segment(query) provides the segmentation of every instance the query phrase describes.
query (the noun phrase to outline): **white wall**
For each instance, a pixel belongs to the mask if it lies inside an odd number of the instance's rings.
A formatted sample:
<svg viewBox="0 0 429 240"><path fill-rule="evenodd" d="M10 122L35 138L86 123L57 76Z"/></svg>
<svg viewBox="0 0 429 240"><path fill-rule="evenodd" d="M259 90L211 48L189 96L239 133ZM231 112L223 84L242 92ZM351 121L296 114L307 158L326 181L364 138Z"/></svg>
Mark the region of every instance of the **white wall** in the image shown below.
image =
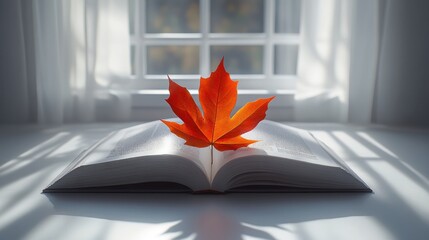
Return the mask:
<svg viewBox="0 0 429 240"><path fill-rule="evenodd" d="M373 121L385 124L424 125L429 125L429 1L421 0L387 0L386 5L384 23L384 32L382 35L378 74L378 81L376 87L376 98L374 102L374 108Z"/></svg>

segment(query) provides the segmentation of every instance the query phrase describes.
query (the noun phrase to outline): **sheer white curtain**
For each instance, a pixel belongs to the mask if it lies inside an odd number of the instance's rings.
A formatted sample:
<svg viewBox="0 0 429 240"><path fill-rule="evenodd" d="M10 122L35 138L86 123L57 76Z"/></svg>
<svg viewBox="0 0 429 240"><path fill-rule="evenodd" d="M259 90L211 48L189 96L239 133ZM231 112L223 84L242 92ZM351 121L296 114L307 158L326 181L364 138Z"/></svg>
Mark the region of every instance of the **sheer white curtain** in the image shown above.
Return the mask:
<svg viewBox="0 0 429 240"><path fill-rule="evenodd" d="M376 0L304 0L302 4L302 13L301 34L302 38L298 68L299 79L295 99L295 120L300 121L324 121L369 123L372 119L374 89L376 78L379 47L379 40L381 35L380 18L381 20L380 2Z"/></svg>
<svg viewBox="0 0 429 240"><path fill-rule="evenodd" d="M116 0L39 0L33 2L36 66L37 104L38 123L61 123L71 121L94 121L97 116L103 116L108 120L114 120L128 118L130 111L130 100L128 95L120 91L130 74L130 55L128 25L128 1ZM104 107L97 107L98 99L110 99L112 104Z"/></svg>

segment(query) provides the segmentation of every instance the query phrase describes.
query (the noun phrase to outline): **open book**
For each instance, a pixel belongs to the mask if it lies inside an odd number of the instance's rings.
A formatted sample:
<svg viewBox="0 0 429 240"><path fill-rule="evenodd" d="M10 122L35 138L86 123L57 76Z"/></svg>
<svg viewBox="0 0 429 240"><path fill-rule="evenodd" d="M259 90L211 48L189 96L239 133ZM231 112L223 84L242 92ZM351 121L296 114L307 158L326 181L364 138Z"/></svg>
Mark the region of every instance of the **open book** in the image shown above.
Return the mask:
<svg viewBox="0 0 429 240"><path fill-rule="evenodd" d="M361 191L368 192L372 190L320 141L309 132L270 121L264 120L253 130L242 136L261 141L235 151L220 152L209 147L205 148L197 148L184 145L184 141L172 134L166 126L159 121L147 123L123 129L112 133L81 153L43 192L280 192Z"/></svg>

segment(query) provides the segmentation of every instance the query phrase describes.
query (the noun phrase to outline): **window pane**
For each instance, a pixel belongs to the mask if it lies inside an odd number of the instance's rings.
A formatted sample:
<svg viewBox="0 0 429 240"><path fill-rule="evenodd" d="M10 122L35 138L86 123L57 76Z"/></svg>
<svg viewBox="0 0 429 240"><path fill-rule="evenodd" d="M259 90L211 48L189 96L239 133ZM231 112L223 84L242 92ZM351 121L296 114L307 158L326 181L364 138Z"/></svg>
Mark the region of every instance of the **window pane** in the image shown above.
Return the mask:
<svg viewBox="0 0 429 240"><path fill-rule="evenodd" d="M159 74L163 75L172 74L199 74L199 46L147 46L147 74Z"/></svg>
<svg viewBox="0 0 429 240"><path fill-rule="evenodd" d="M299 33L300 25L301 0L276 0L276 10L275 33Z"/></svg>
<svg viewBox="0 0 429 240"><path fill-rule="evenodd" d="M196 33L200 31L199 10L199 0L147 0L146 5L146 33Z"/></svg>
<svg viewBox="0 0 429 240"><path fill-rule="evenodd" d="M263 74L263 46L244 46L211 46L210 52L211 60L210 58L211 68L210 66L211 71L214 71L219 63L223 56L226 70L232 74Z"/></svg>
<svg viewBox="0 0 429 240"><path fill-rule="evenodd" d="M264 30L264 0L217 0L215 1L210 1L211 5L210 12L211 17L210 21L211 33L262 33Z"/></svg>
<svg viewBox="0 0 429 240"><path fill-rule="evenodd" d="M276 45L275 48L275 65L274 72L275 74L284 75L296 75L297 70L298 52L298 46L294 45Z"/></svg>

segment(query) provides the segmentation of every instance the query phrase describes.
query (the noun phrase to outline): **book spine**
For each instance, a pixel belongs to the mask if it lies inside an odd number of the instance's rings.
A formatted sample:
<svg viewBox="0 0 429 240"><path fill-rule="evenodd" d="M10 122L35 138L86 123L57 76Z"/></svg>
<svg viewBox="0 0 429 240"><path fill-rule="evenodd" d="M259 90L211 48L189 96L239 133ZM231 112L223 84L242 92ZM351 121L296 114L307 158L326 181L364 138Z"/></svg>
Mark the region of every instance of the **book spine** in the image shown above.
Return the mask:
<svg viewBox="0 0 429 240"><path fill-rule="evenodd" d="M203 195L206 194L225 194L225 192L223 192L211 189L207 189L203 190L198 190L193 192L193 194Z"/></svg>

